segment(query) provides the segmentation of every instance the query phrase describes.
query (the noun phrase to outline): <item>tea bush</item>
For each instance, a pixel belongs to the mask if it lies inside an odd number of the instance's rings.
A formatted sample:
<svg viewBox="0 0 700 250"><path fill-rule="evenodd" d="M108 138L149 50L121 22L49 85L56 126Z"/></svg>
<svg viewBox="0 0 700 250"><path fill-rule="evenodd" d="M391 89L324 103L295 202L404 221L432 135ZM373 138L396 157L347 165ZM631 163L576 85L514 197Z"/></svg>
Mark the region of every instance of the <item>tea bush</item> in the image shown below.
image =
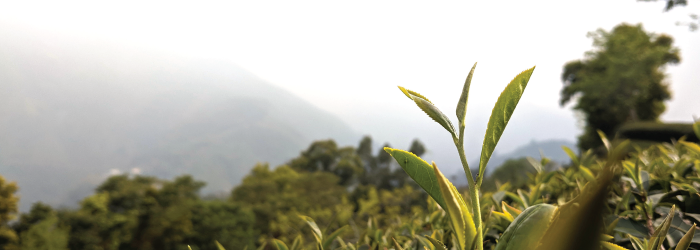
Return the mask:
<svg viewBox="0 0 700 250"><path fill-rule="evenodd" d="M519 74L507 86L497 101L488 123L476 176L472 176L462 145L468 94L476 63L468 75L456 109L458 124L457 130L449 119L426 96L399 86L404 94L451 135L458 151L469 185L465 193L459 192L440 171L435 163L430 164L414 154L406 151L390 148L384 148L417 184L429 194L427 209L416 209L414 215L406 220L399 217L379 226L375 217L368 218L365 229L352 224L352 230L342 227L332 232L320 229L311 217L302 217L313 235L314 241L305 246L301 234L289 244L276 239L267 242L277 249L411 249L621 249L651 250L664 249L688 249L700 247L700 238L695 232L696 224L700 222L700 145L682 139L669 143L656 144L644 149L627 141L609 141L601 131L597 132L607 151L607 157L598 157L589 150L577 156L570 148L562 147L571 158L571 166L549 171L545 167L549 159L527 159L535 171L528 173L527 184L515 187L508 183L499 184L493 192L481 192L485 167L521 97L533 72L534 67ZM696 135L700 135L700 121L693 124ZM392 199L389 195L380 199Z"/></svg>

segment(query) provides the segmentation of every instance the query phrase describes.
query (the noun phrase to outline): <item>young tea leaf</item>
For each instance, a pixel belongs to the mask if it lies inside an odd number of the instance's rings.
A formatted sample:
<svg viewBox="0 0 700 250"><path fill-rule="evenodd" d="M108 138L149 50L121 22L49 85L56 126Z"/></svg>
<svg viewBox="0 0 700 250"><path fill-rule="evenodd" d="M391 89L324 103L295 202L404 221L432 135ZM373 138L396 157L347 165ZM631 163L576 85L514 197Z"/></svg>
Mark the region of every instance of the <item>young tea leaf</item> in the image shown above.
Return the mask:
<svg viewBox="0 0 700 250"><path fill-rule="evenodd" d="M468 223L464 220L467 216L471 217L469 211L465 211L466 205L461 198L459 193L455 192L456 190L452 184L442 174L433 162L433 168L439 184L441 193L445 200L446 206L446 210L448 213L452 227L459 245L459 249L464 250L466 246L470 246L472 242L471 242L476 233L475 227L473 223Z"/></svg>
<svg viewBox="0 0 700 250"><path fill-rule="evenodd" d="M658 250L662 248L663 242L665 239L672 222L675 212L675 204L671 209L669 213L662 223L658 228L656 228L654 233L650 239L650 250Z"/></svg>
<svg viewBox="0 0 700 250"><path fill-rule="evenodd" d="M687 250L692 242L695 233L696 227L696 226L694 223L693 226L688 231L681 239L677 244L675 248L677 250Z"/></svg>
<svg viewBox="0 0 700 250"><path fill-rule="evenodd" d="M446 207L433 167L425 161L411 152L385 147L384 150L392 156L412 179L420 186L445 210Z"/></svg>
<svg viewBox="0 0 700 250"><path fill-rule="evenodd" d="M597 132L599 135L604 145L608 151L609 153L611 149L611 145L605 134L600 130L597 130Z"/></svg>
<svg viewBox="0 0 700 250"><path fill-rule="evenodd" d="M431 244L436 248L434 249L441 250L447 250L447 249L443 243L438 240L433 238L429 236L425 236L425 238L429 240Z"/></svg>
<svg viewBox="0 0 700 250"><path fill-rule="evenodd" d="M482 147L481 156L479 164L479 174L477 178L477 186L480 186L482 181L486 166L516 107L526 87L535 67L533 67L518 74L506 87L499 97L492 111L488 124Z"/></svg>
<svg viewBox="0 0 700 250"><path fill-rule="evenodd" d="M468 98L469 91L471 82L475 68L477 64L476 62L473 67L471 69L465 81L464 87L460 97L457 105L456 112L458 118L458 122L460 127L464 127L464 120L466 115Z"/></svg>
<svg viewBox="0 0 700 250"><path fill-rule="evenodd" d="M416 92L409 90L399 86L399 89L408 97L415 102L418 107L432 119L439 124L444 128L454 137L456 137L454 127L447 116L442 113L436 106L425 97Z"/></svg>

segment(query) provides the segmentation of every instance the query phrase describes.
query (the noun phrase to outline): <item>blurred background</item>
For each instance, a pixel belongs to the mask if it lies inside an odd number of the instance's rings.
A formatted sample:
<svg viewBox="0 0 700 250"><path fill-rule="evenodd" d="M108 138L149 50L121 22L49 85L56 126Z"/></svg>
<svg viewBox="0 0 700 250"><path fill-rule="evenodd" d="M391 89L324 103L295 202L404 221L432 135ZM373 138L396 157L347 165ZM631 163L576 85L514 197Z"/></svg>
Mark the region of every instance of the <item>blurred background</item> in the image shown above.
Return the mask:
<svg viewBox="0 0 700 250"><path fill-rule="evenodd" d="M332 172L343 193L371 186L391 190L402 187L405 177L381 149L386 145L411 151L437 163L458 185L467 183L449 134L425 115L396 88L398 84L427 96L455 122L454 109L470 67L478 62L472 82L467 115L465 145L468 160L476 167L490 111L502 90L517 73L536 65L532 78L488 166L490 171L512 159L546 156L563 165L569 161L561 146L583 149L596 148L586 140L598 128L612 136L628 121L647 121L689 125L700 112L700 32L696 31L700 4L692 1L597 1L472 1L448 2L376 1L329 2L324 1L174 2L17 2L0 4L0 175L17 186L18 213L56 209L63 211L65 219L99 201L101 193L156 183L162 187L182 185L201 200L243 201L244 178L277 174L275 166L284 165L295 171ZM591 102L612 109L620 105L621 120L596 123ZM641 82L647 94L604 88L612 83ZM241 242L254 242L258 234L276 232L275 225L254 225ZM117 236L108 244L103 242L106 236L95 236L95 245L119 244L117 238L134 246L148 240ZM594 73L622 60L615 74L628 77L622 80ZM638 95L633 101L604 104L599 101ZM89 240L70 239L72 250L87 246ZM161 241L178 242L190 236ZM256 224L264 221L256 211Z"/></svg>

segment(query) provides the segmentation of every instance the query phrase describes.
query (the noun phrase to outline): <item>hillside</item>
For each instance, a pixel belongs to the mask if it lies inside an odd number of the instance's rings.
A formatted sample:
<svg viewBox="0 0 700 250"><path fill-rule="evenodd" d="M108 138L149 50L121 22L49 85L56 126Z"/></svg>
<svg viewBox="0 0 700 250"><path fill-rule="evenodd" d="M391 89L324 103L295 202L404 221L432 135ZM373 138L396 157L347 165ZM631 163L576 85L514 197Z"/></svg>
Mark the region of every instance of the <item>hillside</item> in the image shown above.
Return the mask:
<svg viewBox="0 0 700 250"><path fill-rule="evenodd" d="M47 41L24 33L0 40L0 154L0 173L10 180L17 181L20 188L21 208L24 212L34 202L39 200L56 205L73 205L110 174L133 172L167 178L186 173L208 183L205 192L226 192L236 185L255 163L264 161L277 165L295 156L313 140L333 138L342 145L354 144L360 139L345 123L332 115L230 63L217 61L166 56L129 49L62 40Z"/></svg>

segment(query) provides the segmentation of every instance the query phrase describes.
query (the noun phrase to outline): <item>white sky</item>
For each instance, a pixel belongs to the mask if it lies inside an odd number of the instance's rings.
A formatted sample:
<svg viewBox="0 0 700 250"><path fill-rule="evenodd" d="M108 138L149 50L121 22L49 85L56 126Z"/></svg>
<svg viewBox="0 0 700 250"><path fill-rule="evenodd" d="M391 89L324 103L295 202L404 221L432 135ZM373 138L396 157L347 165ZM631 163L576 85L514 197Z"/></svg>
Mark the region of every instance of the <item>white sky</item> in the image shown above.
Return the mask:
<svg viewBox="0 0 700 250"><path fill-rule="evenodd" d="M532 118L540 114L564 124L555 126L544 118L541 124L523 122L524 131L516 132L501 150L506 151L531 140L559 138L574 140L578 132L572 110L558 106L561 68L565 62L582 58L584 52L591 49L591 41L585 34L598 28L609 30L620 22L643 23L647 31L671 34L681 49L682 63L669 69L674 97L662 119L669 121L691 121L693 115L700 116L700 34L675 25L676 21L688 21L688 13L700 13L700 2L692 1L688 7L681 7L667 13L662 12L665 1L650 3L631 0L557 1L286 1L194 2L190 3L125 1L110 4L94 1L64 3L40 2L0 3L0 23L22 29L65 35L88 41L117 43L166 53L228 60L340 117L362 134L371 134L382 139L393 140L394 126L422 129L426 119L395 87L401 85L426 95L451 117L465 77L474 62L479 62L473 79L467 118L484 124L474 129L481 131L500 91L520 71L538 65L520 104L512 123L517 124L518 115ZM478 146L484 132L476 132L472 139ZM379 117L389 118L378 125ZM403 144L417 135L398 142ZM439 130L439 126L430 124L431 128ZM413 125L415 115L420 121Z"/></svg>

